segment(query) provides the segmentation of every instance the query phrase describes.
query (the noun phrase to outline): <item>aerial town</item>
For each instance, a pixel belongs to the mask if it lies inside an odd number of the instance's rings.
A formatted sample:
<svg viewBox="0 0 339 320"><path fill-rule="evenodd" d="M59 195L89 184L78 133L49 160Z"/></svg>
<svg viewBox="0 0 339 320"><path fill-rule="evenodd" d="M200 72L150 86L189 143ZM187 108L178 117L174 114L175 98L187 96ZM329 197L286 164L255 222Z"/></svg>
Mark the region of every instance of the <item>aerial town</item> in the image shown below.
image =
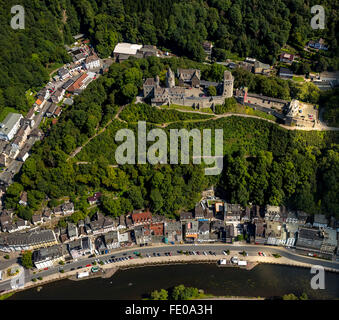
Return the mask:
<svg viewBox="0 0 339 320"><path fill-rule="evenodd" d="M31 223L21 220L13 221L10 214L2 214L0 218L1 231L0 236L0 251L19 255L24 250L32 250L35 269L43 269L57 265L60 260L67 261L80 261L85 258L111 254L122 248L139 247L156 245L160 243L172 245L183 244L207 244L220 243L231 244L242 242L251 245L256 244L294 248L298 254L322 258L328 260L339 261L339 256L337 250L337 233L339 233L339 223L333 219L329 220L323 215L318 214L313 217L302 211L293 212L282 206L270 206L262 207L253 205L243 208L238 204L231 204L215 196L212 188L203 192L201 200L192 212L181 212L179 220L171 220L159 215L151 213L148 209L136 210L127 215L123 215L115 219L102 215L99 210L91 219L87 217L76 224L70 223L64 228L57 227L49 228L52 219L74 213L74 207L71 202L67 202L49 211L45 211L43 216L33 216ZM87 200L91 205L100 203L101 193L97 192ZM113 263L115 259L106 259L105 263Z"/></svg>
<svg viewBox="0 0 339 320"><path fill-rule="evenodd" d="M174 244L213 243L218 242L231 244L238 241L244 241L249 244L264 244L294 248L301 254L332 260L339 259L338 253L336 253L339 222L334 220L328 221L324 215L315 214L314 219L306 213L299 211L295 212L283 207L268 205L264 208L257 206L243 208L237 204L232 204L215 197L213 189L203 193L202 201L197 204L193 212L182 212L179 220L169 220L151 212L147 209L134 211L127 215L114 219L102 215L99 209L94 217L81 220L76 224L70 223L64 228L54 227L58 218L68 216L74 213L74 204L68 201L52 209L45 208L42 214L34 214L30 222L15 217L11 211L3 210L0 216L0 251L19 254L24 250L34 250L33 258L35 267L41 269L50 267L62 260L68 261L82 259L89 256L108 254L119 248L138 246L149 246L157 243ZM106 71L111 63L121 63L130 57L141 58L150 56L171 57L169 53L158 50L155 46L120 43L114 49L112 59L100 60L87 41L81 41L83 35L79 35L75 46L66 48L73 58L73 62L62 67L48 84L37 93L36 101L25 117L20 114L9 113L0 127L1 166L5 168L0 175L3 193L28 156L35 141L43 139L43 133L38 127L43 118L52 118L52 124L56 122L63 109L73 103L72 97L81 93L90 83ZM169 68L166 73L165 88L160 85L159 77L145 79L142 93L144 101L154 106L175 104L192 107L196 110L203 108L214 108L217 104L221 104L234 93L234 78L230 71L225 71L223 81L219 83L202 80L200 69L179 69L174 72ZM275 115L289 125L293 123L299 126L312 126L318 117L312 106L295 100L287 101L250 93L247 88L235 89L235 97L239 102ZM248 57L245 66L263 74L272 68ZM100 203L101 192L97 192L87 200L92 207ZM214 86L218 95L207 97L206 88ZM22 192L19 205L27 206L27 192ZM206 55L212 46L206 43ZM302 115L308 113L308 118ZM289 59L283 55L282 59Z"/></svg>
<svg viewBox="0 0 339 320"><path fill-rule="evenodd" d="M255 3L193 0L166 2L160 15L151 11L159 6L156 1L134 1L80 2L77 6L71 1L49 5L44 22L27 15L27 26L33 31L39 21L42 27L55 14L56 34L47 23L46 32L49 36L38 35L46 51L24 29L18 38L18 61L13 61L14 69L25 68L22 79L5 67L0 85L0 301L25 290L38 295L47 291L42 285L55 281L103 278L108 287L134 290L140 284L126 276L121 286L115 285L113 275L137 266L153 268L153 265L192 267L193 263L224 270L245 272L264 266L308 269L316 265L337 276L339 269L339 226L337 193L338 131L337 107L339 78L338 42L334 39L335 21L330 32L300 31L304 16L302 5L293 13L292 4L281 1L286 8L274 8L271 19L255 13ZM127 128L134 133L138 120L170 132L172 125L202 131L209 126L222 132L224 150L219 156L226 164L217 178L202 174L204 167L193 162L186 165L140 163L124 165L112 157L118 148L116 131ZM148 296L142 291L142 299L171 300L164 292L175 294L175 287L171 282L164 290L152 283L153 292ZM260 284L268 285L272 272L259 274ZM246 276L246 290L256 288L259 283ZM231 288L234 280L226 277L218 285ZM214 299L204 295L204 289L197 290L198 298ZM211 272L213 278L206 278L209 285L220 280ZM224 291L218 297L227 301L229 292ZM282 24L270 29L273 19ZM251 295L259 300L260 290ZM140 6L145 6L145 12L139 13ZM212 144L217 149L216 134ZM0 61L7 61L0 53Z"/></svg>

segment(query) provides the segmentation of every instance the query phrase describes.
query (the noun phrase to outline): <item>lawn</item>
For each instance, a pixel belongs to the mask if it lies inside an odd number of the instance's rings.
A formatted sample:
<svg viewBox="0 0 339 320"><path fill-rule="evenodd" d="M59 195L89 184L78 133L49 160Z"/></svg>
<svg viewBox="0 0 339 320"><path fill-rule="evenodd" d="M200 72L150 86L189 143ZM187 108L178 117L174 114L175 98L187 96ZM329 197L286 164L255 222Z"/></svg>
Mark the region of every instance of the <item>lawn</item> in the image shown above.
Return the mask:
<svg viewBox="0 0 339 320"><path fill-rule="evenodd" d="M235 107L230 110L229 109L229 113L236 113L250 115L256 116L270 120L275 121L276 119L276 117L272 115L259 110L255 110L250 107L241 105L242 104L237 104Z"/></svg>
<svg viewBox="0 0 339 320"><path fill-rule="evenodd" d="M209 108L202 108L198 110L193 108L189 106L184 106L173 104L168 107L164 107L166 108L169 108L181 110L196 111L212 114L213 114L213 111Z"/></svg>
<svg viewBox="0 0 339 320"><path fill-rule="evenodd" d="M35 96L36 94L36 92L31 90L30 88L29 90L27 90L25 95L29 105L33 105L36 100Z"/></svg>
<svg viewBox="0 0 339 320"><path fill-rule="evenodd" d="M48 74L49 74L53 71L60 68L65 64L62 63L54 63L50 65L49 65L46 70L47 70Z"/></svg>
<svg viewBox="0 0 339 320"><path fill-rule="evenodd" d="M300 82L304 82L305 81L303 77L301 77L293 76L292 80L293 78L293 81Z"/></svg>
<svg viewBox="0 0 339 320"><path fill-rule="evenodd" d="M231 110L229 110L229 113L235 113L251 115L256 116L270 120L274 121L277 119L274 116L258 110L255 110L249 107L238 104ZM209 108L203 108L199 110L195 110L191 107L187 106L182 106L173 104L168 107L163 107L166 108L171 108L179 110L184 110L195 111L204 112L210 114L214 114L212 110Z"/></svg>

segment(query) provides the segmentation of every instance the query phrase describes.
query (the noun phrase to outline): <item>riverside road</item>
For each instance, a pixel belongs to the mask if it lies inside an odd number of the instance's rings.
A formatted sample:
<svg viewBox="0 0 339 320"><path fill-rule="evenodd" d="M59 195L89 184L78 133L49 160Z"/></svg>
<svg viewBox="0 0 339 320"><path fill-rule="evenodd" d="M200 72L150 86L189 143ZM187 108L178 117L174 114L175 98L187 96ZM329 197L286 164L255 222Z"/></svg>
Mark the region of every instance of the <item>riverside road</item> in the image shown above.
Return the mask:
<svg viewBox="0 0 339 320"><path fill-rule="evenodd" d="M227 259L235 255L246 260L247 257L243 257L240 254L241 251L246 251L249 257L257 257L260 263L261 258L258 254L259 251L264 252L267 257L271 257L274 252L294 262L317 265L332 269L339 270L339 263L337 262L309 257L296 254L294 249L290 249L278 247L263 245L229 244L217 244L206 244L158 245L139 247L135 246L127 248L111 250L108 254L96 256L91 258L85 257L76 261L72 261L62 266L58 265L47 270L41 270L33 274L33 271L25 270L25 283L30 282L34 278L40 277L45 278L49 276L60 272L60 269L63 269L65 273L72 270L76 270L80 271L95 260L104 261L114 256L114 259L129 256L136 258L135 251L140 252L144 260L148 259L146 255L148 254L153 258L163 261L166 259L165 253L170 252L174 256L178 256L182 254L178 251L199 251L201 256L205 250L209 256L214 256L209 253L210 251L216 254L215 261L219 260L224 250L230 250L230 255ZM4 290L11 290L11 280L0 282L0 292ZM106 266L117 267L129 264L125 262L113 262ZM272 258L274 262L279 263L279 258ZM154 257L153 253L159 253L161 256Z"/></svg>

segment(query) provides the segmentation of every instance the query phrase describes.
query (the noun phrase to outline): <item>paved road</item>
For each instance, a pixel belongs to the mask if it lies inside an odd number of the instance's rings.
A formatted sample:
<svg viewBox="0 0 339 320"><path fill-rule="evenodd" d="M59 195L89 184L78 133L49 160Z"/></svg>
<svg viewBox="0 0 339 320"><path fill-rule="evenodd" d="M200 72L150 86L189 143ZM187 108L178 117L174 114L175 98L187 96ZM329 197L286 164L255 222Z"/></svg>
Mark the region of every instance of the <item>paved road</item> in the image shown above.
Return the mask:
<svg viewBox="0 0 339 320"><path fill-rule="evenodd" d="M137 247L135 246L131 248L112 250L112 252L106 255L103 255L92 258L85 258L78 261L73 261L63 266L58 266L50 268L47 270L41 270L34 274L31 271L25 270L25 282L31 281L32 278L45 277L59 272L59 269L63 269L66 272L71 270L75 270L88 264L92 264L94 260L99 258L102 261L106 260L114 256L114 258L118 258L126 256L135 256L133 252L138 251L144 256L149 253L153 258L153 253L160 253L163 258L165 252L171 252L173 256L181 254L177 251L199 251L201 254L204 250L210 255L209 251L215 252L217 255L221 255L223 250L229 249L231 251L231 255L239 255L239 252L245 250L249 256L258 256L258 251L264 251L268 257L274 253L278 253L282 256L298 262L311 264L339 270L339 263L305 256L297 255L294 251L294 249L288 249L264 245L249 245L243 244L239 245L221 244L206 244L190 245L186 244L182 245L168 245L144 247ZM0 283L0 291L12 289L9 281ZM114 266L114 263L110 265Z"/></svg>

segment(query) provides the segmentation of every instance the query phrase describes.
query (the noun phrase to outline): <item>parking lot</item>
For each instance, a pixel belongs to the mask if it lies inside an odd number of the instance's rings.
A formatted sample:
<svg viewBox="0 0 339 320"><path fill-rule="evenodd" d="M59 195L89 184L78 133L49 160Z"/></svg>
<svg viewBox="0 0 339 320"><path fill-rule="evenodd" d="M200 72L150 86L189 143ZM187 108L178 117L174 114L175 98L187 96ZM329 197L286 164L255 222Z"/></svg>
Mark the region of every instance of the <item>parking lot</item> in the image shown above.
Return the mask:
<svg viewBox="0 0 339 320"><path fill-rule="evenodd" d="M309 121L313 121L318 119L318 110L311 104L300 102L297 117L299 117L304 120Z"/></svg>

